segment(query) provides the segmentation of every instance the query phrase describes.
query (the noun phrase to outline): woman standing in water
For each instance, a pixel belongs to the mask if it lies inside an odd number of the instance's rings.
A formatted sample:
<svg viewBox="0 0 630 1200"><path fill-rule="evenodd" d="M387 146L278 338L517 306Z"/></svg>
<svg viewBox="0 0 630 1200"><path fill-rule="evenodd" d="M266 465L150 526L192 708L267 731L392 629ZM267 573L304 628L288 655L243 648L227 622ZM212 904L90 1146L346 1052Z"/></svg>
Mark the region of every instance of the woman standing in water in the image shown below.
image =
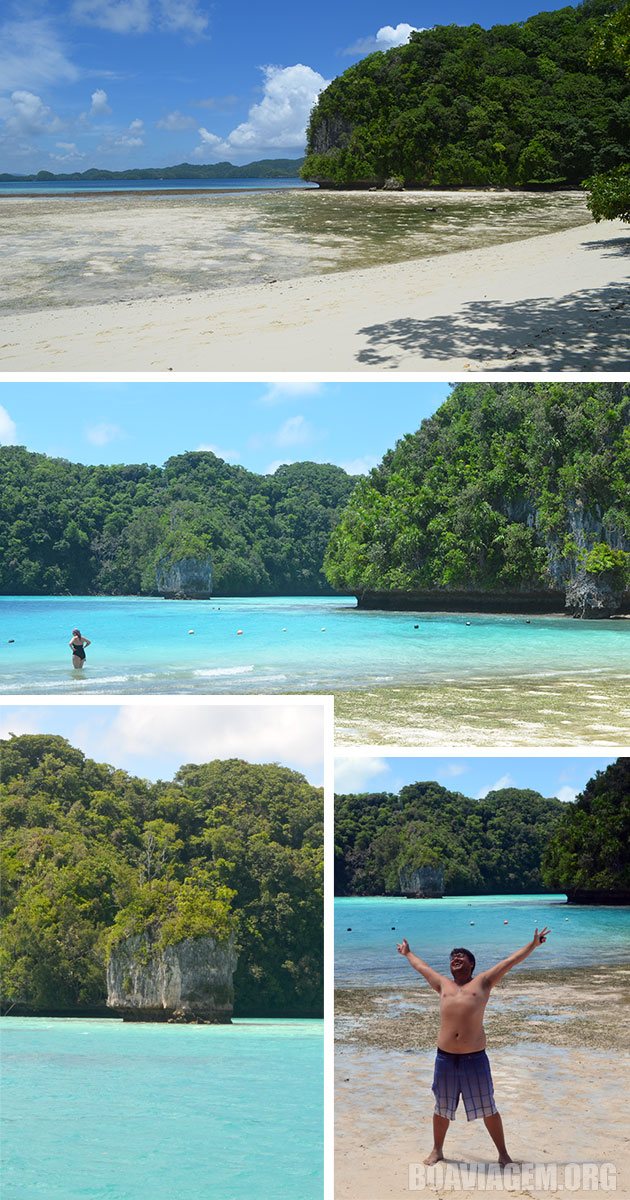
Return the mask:
<svg viewBox="0 0 630 1200"><path fill-rule="evenodd" d="M72 653L72 664L75 669L82 669L86 659L85 648L91 644L90 640L82 636L79 629L72 630L72 637L69 643Z"/></svg>

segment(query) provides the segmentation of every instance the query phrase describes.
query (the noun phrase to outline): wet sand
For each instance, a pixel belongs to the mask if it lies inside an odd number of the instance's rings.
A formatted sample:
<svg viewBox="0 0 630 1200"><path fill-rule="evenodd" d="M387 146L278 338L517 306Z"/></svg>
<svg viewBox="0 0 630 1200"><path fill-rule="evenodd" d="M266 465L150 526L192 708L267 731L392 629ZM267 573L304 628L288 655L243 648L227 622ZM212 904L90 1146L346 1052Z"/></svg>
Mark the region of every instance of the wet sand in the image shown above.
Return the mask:
<svg viewBox="0 0 630 1200"><path fill-rule="evenodd" d="M613 967L520 973L507 978L491 998L486 1025L497 1103L503 1117L509 1151L516 1162L558 1164L561 1184L564 1163L615 1163L617 1170L617 1195L626 1197L630 1186L630 1152L624 1100L630 1063L630 965ZM438 1000L423 984L407 989L353 989L337 992L336 1111L336 1193L338 1200L401 1200L409 1195L409 1164L419 1164L431 1148L431 1092ZM445 1151L448 1164L492 1164L497 1158L481 1121L467 1122L461 1110L449 1131ZM504 1190L519 1197L592 1196L593 1190L533 1187L517 1175ZM487 1188L456 1190L428 1182L424 1194L467 1197L499 1188L488 1179Z"/></svg>
<svg viewBox="0 0 630 1200"><path fill-rule="evenodd" d="M507 222L504 214L516 198L486 193L475 210L466 208L461 194L389 197L298 192L290 200L303 207L280 220L280 207L245 217L253 198L221 197L223 218L208 231L208 206L216 199L179 197L109 211L105 229L96 208L90 213L85 200L49 202L50 223L38 228L41 199L34 200L30 227L14 201L4 207L22 230L0 346L0 370L76 370L229 371L488 370L545 369L623 369L630 353L627 228L620 223L590 224L581 197L553 197L555 218L546 224L522 209Z"/></svg>
<svg viewBox="0 0 630 1200"><path fill-rule="evenodd" d="M405 686L392 686L377 689L338 691L335 700L336 748L355 745L381 745L475 747L578 745L588 744L599 747L619 746L630 741L630 674L621 671L615 676L556 676L528 678L470 680L465 683L436 684L422 689Z"/></svg>

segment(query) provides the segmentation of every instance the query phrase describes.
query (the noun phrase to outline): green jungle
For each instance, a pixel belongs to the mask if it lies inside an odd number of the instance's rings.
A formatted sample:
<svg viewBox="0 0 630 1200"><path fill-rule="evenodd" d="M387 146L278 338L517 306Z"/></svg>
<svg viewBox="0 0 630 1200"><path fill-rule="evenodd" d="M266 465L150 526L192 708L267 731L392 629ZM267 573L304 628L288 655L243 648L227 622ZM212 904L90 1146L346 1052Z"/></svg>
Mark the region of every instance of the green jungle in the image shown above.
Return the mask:
<svg viewBox="0 0 630 1200"><path fill-rule="evenodd" d="M277 765L253 765L237 759L182 766L172 781L152 783L91 760L58 735L24 735L0 741L2 834L2 1011L87 1013L102 1010L106 999L106 964L109 947L127 935L158 929L163 946L207 934L220 942L234 935L239 957L234 982L236 1016L321 1016L323 955L323 794L298 773Z"/></svg>
<svg viewBox="0 0 630 1200"><path fill-rule="evenodd" d="M625 546L630 535L630 384L559 384L547 383L459 384L438 411L385 455L381 465L360 481L330 540L325 561L326 575L334 587L354 592L425 589L443 591L472 588L480 592L558 586L579 566L594 576L609 575L621 589L627 585L629 556Z"/></svg>
<svg viewBox="0 0 630 1200"><path fill-rule="evenodd" d="M368 896L400 893L399 871L411 868L443 868L445 895L508 894L565 891L570 899L630 903L630 758L621 758L591 779L572 804L527 789L507 788L491 792L483 799L472 799L432 782L419 782L403 787L398 794L384 793L337 795L335 803L335 894Z"/></svg>
<svg viewBox="0 0 630 1200"><path fill-rule="evenodd" d="M321 568L328 538L356 482L339 467L309 463L282 466L271 476L260 476L228 464L210 452L190 452L169 459L163 467L145 465L85 466L12 447L0 448L0 592L15 594L155 594L157 563L211 555L214 592L221 594L314 594L329 590Z"/></svg>
<svg viewBox="0 0 630 1200"><path fill-rule="evenodd" d="M628 582L630 523L630 383L526 383L458 383L436 413L384 455L382 463L359 481L332 464L300 463L279 467L273 475L259 476L202 451L177 455L162 467L143 465L83 466L11 446L0 447L0 594L157 594L157 567L187 558L211 561L214 595L315 595L336 590L360 596L371 591L405 594L424 588L440 608L440 596L468 589L494 596L547 591L563 606L562 590L578 571L615 592L617 609Z"/></svg>
<svg viewBox="0 0 630 1200"><path fill-rule="evenodd" d="M406 45L369 55L335 79L321 94L311 116L303 176L326 186L382 186L384 182L415 187L490 186L494 187L581 186L587 177L628 168L630 140L630 91L628 83L630 7L605 0L589 0L578 6L540 13L523 22L492 27L447 25L414 32Z"/></svg>

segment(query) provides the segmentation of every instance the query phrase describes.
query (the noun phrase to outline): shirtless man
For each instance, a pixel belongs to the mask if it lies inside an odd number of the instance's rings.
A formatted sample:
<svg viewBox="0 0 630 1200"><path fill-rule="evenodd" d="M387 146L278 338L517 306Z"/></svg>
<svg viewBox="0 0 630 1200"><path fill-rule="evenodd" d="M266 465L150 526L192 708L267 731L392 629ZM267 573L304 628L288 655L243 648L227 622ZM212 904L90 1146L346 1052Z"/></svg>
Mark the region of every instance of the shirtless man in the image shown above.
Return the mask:
<svg viewBox="0 0 630 1200"><path fill-rule="evenodd" d="M495 1105L492 1079L486 1051L486 1038L483 1023L484 1014L491 990L509 970L525 959L539 946L545 942L550 930L544 927L540 933L537 928L530 943L473 979L476 958L468 949L454 948L449 956L452 980L440 974L412 952L406 939L397 946L398 950L440 996L440 1028L432 1089L436 1102L433 1118L434 1146L424 1164L432 1165L443 1159L443 1144L451 1120L455 1119L456 1108L462 1095L468 1121L481 1117L498 1151L500 1166L512 1162L506 1147L501 1117Z"/></svg>

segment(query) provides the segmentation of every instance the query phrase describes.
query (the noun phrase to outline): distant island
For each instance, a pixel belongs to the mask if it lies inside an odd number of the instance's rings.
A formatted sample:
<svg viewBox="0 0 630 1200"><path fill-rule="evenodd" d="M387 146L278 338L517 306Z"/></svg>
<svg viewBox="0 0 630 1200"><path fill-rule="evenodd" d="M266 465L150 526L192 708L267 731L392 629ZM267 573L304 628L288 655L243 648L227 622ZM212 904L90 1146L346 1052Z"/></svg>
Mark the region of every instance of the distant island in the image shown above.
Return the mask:
<svg viewBox="0 0 630 1200"><path fill-rule="evenodd" d="M618 6L608 0L589 0L581 5L538 14L525 21L491 27L447 25L412 32L408 44L371 54L346 70L321 93L311 116L303 177L326 187L485 187L580 186L589 175L608 172L629 160L627 135L619 116L628 101L629 84L622 56L601 49L600 42Z"/></svg>
<svg viewBox="0 0 630 1200"><path fill-rule="evenodd" d="M336 465L304 462L280 466L272 475L259 475L226 462L209 451L195 451L174 456L161 467L141 464L87 466L31 452L20 446L0 446L0 594L162 595L168 598L206 599L210 595L307 595L332 593L321 568L328 539L358 480Z"/></svg>
<svg viewBox="0 0 630 1200"><path fill-rule="evenodd" d="M122 170L111 170L92 168L82 172L62 173L57 174L44 170L28 175L0 173L0 182L62 182L71 181L82 182L115 180L128 181L132 180L249 179L299 178L304 157L296 159L280 159L262 160L239 166L226 162L211 164L197 164L183 163L168 167L152 168L147 167Z"/></svg>
<svg viewBox="0 0 630 1200"><path fill-rule="evenodd" d="M417 899L447 896L507 894L564 891L570 903L630 905L630 758L620 758L591 779L573 803L544 797L534 790L511 787L493 791L482 799L473 799L430 780L404 786L399 793L343 794L335 798L335 894L343 896L402 895Z"/></svg>

